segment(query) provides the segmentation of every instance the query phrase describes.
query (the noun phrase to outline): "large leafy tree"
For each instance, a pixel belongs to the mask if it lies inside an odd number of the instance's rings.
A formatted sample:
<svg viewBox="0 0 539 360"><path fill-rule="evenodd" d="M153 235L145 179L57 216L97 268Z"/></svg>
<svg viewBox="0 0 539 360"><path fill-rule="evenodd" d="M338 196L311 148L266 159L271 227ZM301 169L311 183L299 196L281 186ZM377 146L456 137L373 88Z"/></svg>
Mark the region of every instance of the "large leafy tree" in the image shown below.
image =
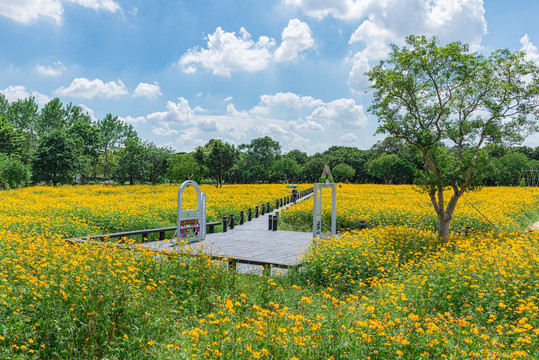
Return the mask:
<svg viewBox="0 0 539 360"><path fill-rule="evenodd" d="M279 181L283 180L287 180L291 182L296 182L299 178L301 174L301 168L294 158L286 156L284 156L274 162L272 168L272 178Z"/></svg>
<svg viewBox="0 0 539 360"><path fill-rule="evenodd" d="M34 182L38 183L42 182L55 185L68 183L72 182L76 173L79 168L79 159L76 148L76 143L72 136L65 130L53 130L41 138L34 155L32 159L32 178Z"/></svg>
<svg viewBox="0 0 539 360"><path fill-rule="evenodd" d="M127 140L126 139L124 147L118 151L118 160L116 165L111 170L111 178L123 185L127 180L131 186L137 183L145 183L147 169L146 156L147 150L142 140L138 138L131 138Z"/></svg>
<svg viewBox="0 0 539 360"><path fill-rule="evenodd" d="M145 157L145 161L147 169L147 176L146 180L152 184L160 183L166 181L167 175L167 165L168 159L172 156L173 152L170 148L164 147L157 147L154 143L150 142L146 142L144 145L146 150Z"/></svg>
<svg viewBox="0 0 539 360"><path fill-rule="evenodd" d="M334 167L332 172L336 180L346 181L347 182L355 176L356 170L351 166L345 163L339 163Z"/></svg>
<svg viewBox="0 0 539 360"><path fill-rule="evenodd" d="M99 135L99 150L103 157L103 171L105 178L110 174L111 164L111 154L122 144L123 144L130 139L135 140L139 140L131 125L124 124L117 116L113 116L110 113L105 116L105 118L97 123L97 127Z"/></svg>
<svg viewBox="0 0 539 360"><path fill-rule="evenodd" d="M24 142L21 149L23 162L27 163L31 157L37 145L38 138L36 128L40 118L38 107L33 96L25 99L21 100L20 99L10 104L6 112L6 116L15 129L21 133L24 137Z"/></svg>
<svg viewBox="0 0 539 360"><path fill-rule="evenodd" d="M374 89L373 105L368 109L377 116L379 121L378 133L387 134L402 139L421 153L426 169L418 180L429 196L438 218L438 238L445 238L449 233L449 225L458 201L465 192L478 186L491 159L486 152L496 147L501 155L514 145L519 144L531 133L537 131L536 123L539 104L539 69L533 62L526 60L524 53L499 50L487 57L468 51L468 46L459 42L455 42L442 46L437 39L411 35L406 40L407 47L400 48L394 45L388 59L373 67L367 73ZM444 198L444 188L453 190L450 199Z"/></svg>
<svg viewBox="0 0 539 360"><path fill-rule="evenodd" d="M20 155L21 150L24 140L21 134L15 130L11 124L6 120L4 116L0 115L0 153L7 155Z"/></svg>
<svg viewBox="0 0 539 360"><path fill-rule="evenodd" d="M212 139L203 147L198 146L194 154L195 159L201 164L206 167L208 174L216 179L217 179L217 185L222 187L223 175L230 169L231 169L237 156L237 151L234 146L219 139Z"/></svg>
<svg viewBox="0 0 539 360"><path fill-rule="evenodd" d="M244 176L250 181L270 181L271 171L274 161L280 156L281 152L280 144L268 136L258 138L251 140L250 144L241 144L238 149L244 153L245 167L244 171L245 175Z"/></svg>
<svg viewBox="0 0 539 360"><path fill-rule="evenodd" d="M167 160L168 168L167 175L170 181L183 181L188 180L201 181L203 174L203 169L195 159L192 154L186 153L180 153L171 157Z"/></svg>
<svg viewBox="0 0 539 360"><path fill-rule="evenodd" d="M37 121L36 126L39 136L43 136L49 133L54 130L65 129L68 125L68 115L66 110L61 102L59 98L54 98L45 105L41 111L41 113Z"/></svg>

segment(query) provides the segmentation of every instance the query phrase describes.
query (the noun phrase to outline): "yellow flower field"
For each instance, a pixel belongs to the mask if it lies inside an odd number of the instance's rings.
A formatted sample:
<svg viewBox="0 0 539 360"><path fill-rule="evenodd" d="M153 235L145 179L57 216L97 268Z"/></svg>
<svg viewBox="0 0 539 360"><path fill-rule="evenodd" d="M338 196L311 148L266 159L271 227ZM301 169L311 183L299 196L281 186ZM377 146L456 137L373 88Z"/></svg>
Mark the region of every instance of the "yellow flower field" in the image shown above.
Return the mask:
<svg viewBox="0 0 539 360"><path fill-rule="evenodd" d="M409 185L370 185L341 184L337 189L337 227L341 229L358 229L360 220L366 220L369 227L374 227L392 225L400 225L425 228L435 230L437 225L437 218L434 213L432 204L427 194L419 192L417 187ZM450 226L454 230L460 230L469 225L475 230L492 230L496 228L489 221L502 230L510 230L521 229L523 225L529 222L528 217L535 213L539 205L539 188L519 187L486 187L479 191L466 193L459 201ZM293 228L312 224L312 202L304 202L282 212L281 220L287 223ZM330 192L325 190L323 194L323 223L329 228L331 211L331 199ZM445 192L446 201L449 201L451 193Z"/></svg>
<svg viewBox="0 0 539 360"><path fill-rule="evenodd" d="M459 204L455 221L468 222L476 229L470 236L453 236L440 244L430 224L421 229L419 225L431 210L425 195L405 186L343 185L339 190L339 215L354 225L358 216L377 226L361 231L345 231L340 237L320 242L305 253L303 270L276 277L243 275L228 271L207 258L187 256L181 252L161 257L141 248L128 250L113 246L73 245L60 240L64 236L173 225L175 221L177 186L122 186L36 187L0 192L0 359L296 359L539 359L539 234L534 231L507 232L502 229L521 228L538 209L536 188L487 188L465 197L503 231L493 231L465 201ZM285 185L202 187L208 198L208 210L214 218L290 194ZM287 216L307 214L312 202L301 203L284 212ZM396 223L402 217L416 225Z"/></svg>
<svg viewBox="0 0 539 360"><path fill-rule="evenodd" d="M65 237L107 233L112 232L172 226L176 223L178 185L166 185L146 186L142 185L124 186L92 185L93 186L30 187L0 192L0 228L19 232L48 233L60 234ZM220 188L202 184L201 189L207 196L207 221L218 221L225 215L233 213L238 216L240 211L269 202L273 208L275 199L289 195L290 191L285 185L230 185ZM184 209L190 209L195 207L196 198L194 188L189 186L185 192Z"/></svg>

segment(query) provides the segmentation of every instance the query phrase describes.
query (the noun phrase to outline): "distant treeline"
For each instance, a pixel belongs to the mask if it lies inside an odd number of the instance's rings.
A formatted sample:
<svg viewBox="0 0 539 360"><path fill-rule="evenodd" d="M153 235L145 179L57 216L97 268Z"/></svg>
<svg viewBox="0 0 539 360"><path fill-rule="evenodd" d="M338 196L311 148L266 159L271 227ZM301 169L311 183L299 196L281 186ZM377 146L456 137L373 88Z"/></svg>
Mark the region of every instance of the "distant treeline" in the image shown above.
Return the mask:
<svg viewBox="0 0 539 360"><path fill-rule="evenodd" d="M376 144L368 150L361 150L356 147L333 146L321 153L310 155L297 149L283 154L279 143L268 136L254 139L248 144L235 146L217 139L211 140L191 153L175 153L172 149L157 146L140 138L132 126L124 123L115 116L108 114L101 120L93 121L81 107L70 104L63 105L58 98L52 100L40 110L33 97L11 103L0 93L0 188L10 188L35 184L65 184L109 181L122 184L180 182L190 178L201 183L221 184L225 183L318 182L326 165L331 169L333 181L360 183L411 184L418 170L425 169L420 157L414 149L392 138L388 138ZM522 170L539 169L539 148L523 147L514 148L506 154L492 154L491 170L484 180L485 185L502 185L507 186L524 184Z"/></svg>

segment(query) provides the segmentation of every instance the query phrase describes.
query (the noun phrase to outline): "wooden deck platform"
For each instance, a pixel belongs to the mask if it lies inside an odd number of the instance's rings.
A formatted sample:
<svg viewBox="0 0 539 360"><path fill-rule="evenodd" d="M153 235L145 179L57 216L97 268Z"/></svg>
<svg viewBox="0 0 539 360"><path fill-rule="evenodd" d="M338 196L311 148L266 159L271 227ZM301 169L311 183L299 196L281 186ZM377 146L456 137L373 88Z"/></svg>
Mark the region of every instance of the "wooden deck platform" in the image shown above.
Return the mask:
<svg viewBox="0 0 539 360"><path fill-rule="evenodd" d="M283 265L298 265L301 261L300 257L308 248L312 241L312 232L276 231L268 230L268 214L274 215L274 211L240 225L236 225L234 229L218 233L207 234L205 240L188 245L191 249L200 250L207 255L220 256L233 259L265 262ZM165 240L145 243L144 245L156 250L170 249L177 245L170 241ZM237 271L245 273L258 273L262 271L261 266L238 264ZM298 201L304 201L312 195L311 193ZM281 211L286 207L282 207L276 211Z"/></svg>

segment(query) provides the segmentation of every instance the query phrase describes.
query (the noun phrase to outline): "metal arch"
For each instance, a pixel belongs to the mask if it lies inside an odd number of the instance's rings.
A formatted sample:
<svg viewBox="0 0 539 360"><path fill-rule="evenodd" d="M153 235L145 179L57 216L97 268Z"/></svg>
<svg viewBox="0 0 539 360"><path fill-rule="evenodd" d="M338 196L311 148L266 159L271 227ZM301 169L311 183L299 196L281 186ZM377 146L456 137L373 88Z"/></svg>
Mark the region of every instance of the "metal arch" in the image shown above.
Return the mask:
<svg viewBox="0 0 539 360"><path fill-rule="evenodd" d="M313 239L328 237L336 235L336 183L314 183L313 200ZM322 190L327 188L331 189L332 195L332 209L331 232L329 233L322 233Z"/></svg>
<svg viewBox="0 0 539 360"><path fill-rule="evenodd" d="M177 201L178 205L177 212L177 234L178 238L186 238L190 243L199 241L205 239L206 233L206 197L205 193L202 193L200 187L195 181L187 180L179 188ZM192 186L195 188L197 196L197 209L183 210L182 206L183 200L183 192L188 186ZM186 226L184 222L196 220L193 226L192 224ZM194 229L194 236L190 237L189 234L191 229Z"/></svg>

